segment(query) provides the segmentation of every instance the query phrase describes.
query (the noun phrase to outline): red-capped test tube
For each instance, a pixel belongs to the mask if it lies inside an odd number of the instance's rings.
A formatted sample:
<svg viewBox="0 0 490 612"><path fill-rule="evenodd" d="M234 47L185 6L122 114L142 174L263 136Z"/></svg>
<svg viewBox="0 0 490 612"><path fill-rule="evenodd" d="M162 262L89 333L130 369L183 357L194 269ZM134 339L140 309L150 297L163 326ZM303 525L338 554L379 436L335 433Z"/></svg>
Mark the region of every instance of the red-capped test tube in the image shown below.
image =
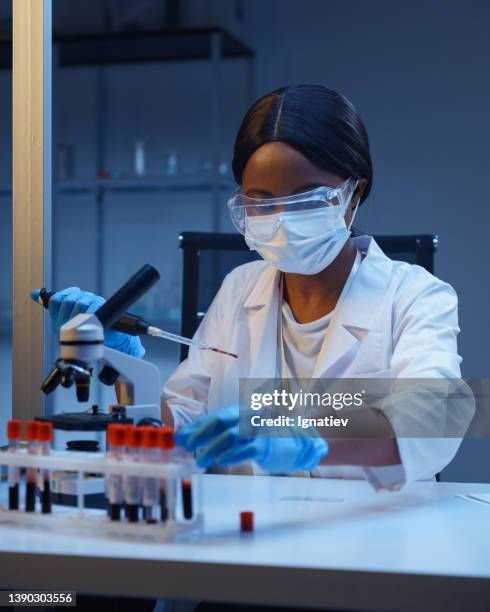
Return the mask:
<svg viewBox="0 0 490 612"><path fill-rule="evenodd" d="M121 518L121 510L124 499L123 488L123 479L121 474L111 473L106 476L106 493L108 504L108 511L110 519L118 522ZM119 424L110 424L107 429L107 449L106 453L108 458L113 460L122 461L124 458L126 443L126 432L127 426Z"/></svg>
<svg viewBox="0 0 490 612"><path fill-rule="evenodd" d="M150 523L156 522L153 512L154 507L158 505L159 501L159 483L158 478L144 478L143 481L142 501L144 517L145 520ZM141 427L142 431L142 452L141 459L145 462L155 463L159 461L159 454L160 456L158 429L151 426Z"/></svg>
<svg viewBox="0 0 490 612"><path fill-rule="evenodd" d="M165 522L168 518L175 519L176 482L175 477L170 479L162 479L160 483L160 501L161 521ZM158 430L158 434L160 451L160 461L163 463L170 463L172 460L172 456L175 445L174 431L172 427L163 427Z"/></svg>
<svg viewBox="0 0 490 612"><path fill-rule="evenodd" d="M35 512L36 501L35 497L36 493L36 475L37 471L36 468L26 468L26 475L25 506L25 512ZM39 422L31 420L28 420L26 427L27 451L28 455L36 455L38 446L38 432Z"/></svg>
<svg viewBox="0 0 490 612"><path fill-rule="evenodd" d="M251 511L241 511L240 514L240 532L252 532L254 529L254 513Z"/></svg>
<svg viewBox="0 0 490 612"><path fill-rule="evenodd" d="M19 510L19 490L20 470L18 466L9 466L8 469L9 506L9 510ZM22 424L20 420L16 419L8 420L7 428L8 450L13 453L17 453L18 451L22 434Z"/></svg>
<svg viewBox="0 0 490 612"><path fill-rule="evenodd" d="M184 518L188 520L193 519L193 498L192 475L191 469L189 473L181 479L182 512ZM189 462L192 457L191 453L187 452L182 446L177 449L177 459L183 463Z"/></svg>
<svg viewBox="0 0 490 612"><path fill-rule="evenodd" d="M138 522L139 518L139 509L141 502L141 478L138 476L126 476L124 479L124 491L125 509L126 517L129 522ZM140 461L142 441L142 428L134 426L128 426L126 430L126 442L127 446L126 457L128 461L136 462Z"/></svg>
<svg viewBox="0 0 490 612"><path fill-rule="evenodd" d="M51 447L53 436L53 428L51 422L42 421L38 422L37 435L38 444L37 449L38 454L43 455L49 455L51 451ZM41 511L46 514L51 512L51 501L50 478L49 470L41 469L39 472L39 487L41 498Z"/></svg>

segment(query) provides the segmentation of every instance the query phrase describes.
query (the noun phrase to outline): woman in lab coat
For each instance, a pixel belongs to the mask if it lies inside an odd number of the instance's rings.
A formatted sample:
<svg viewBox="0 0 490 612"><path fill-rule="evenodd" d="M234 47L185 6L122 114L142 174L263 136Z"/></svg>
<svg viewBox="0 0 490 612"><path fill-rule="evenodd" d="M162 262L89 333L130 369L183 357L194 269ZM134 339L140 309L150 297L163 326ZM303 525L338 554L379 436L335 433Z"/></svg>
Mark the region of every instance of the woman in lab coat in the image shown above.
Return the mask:
<svg viewBox="0 0 490 612"><path fill-rule="evenodd" d="M397 429L409 431L412 416L403 401L388 417L381 411L375 416L365 411L365 427L371 437L326 438L327 446L309 449L309 462L287 464L289 469L271 469L268 463L243 467L242 459L255 459L260 455L240 440L237 425L238 386L240 378L322 378L459 379L461 359L457 351L458 320L457 297L452 287L418 266L389 259L370 236L352 237L349 230L360 205L368 198L372 183L372 167L367 133L358 112L344 96L320 86L302 85L279 89L258 100L247 113L237 135L232 169L240 190L229 202L232 219L251 249L257 250L264 260L242 265L227 275L196 334L198 339L240 354L237 361L215 353L193 349L163 387L164 413L182 433L178 440L190 450L201 448L202 466L223 465L232 471L292 471L292 467L320 476L367 478L376 489L395 489L412 480L432 477L453 458L460 440L424 438L397 437ZM266 449L281 461L283 448Z"/></svg>
<svg viewBox="0 0 490 612"><path fill-rule="evenodd" d="M358 112L345 97L321 86L301 85L276 90L257 101L245 116L236 139L232 169L239 188L228 204L233 221L251 249L255 249L264 259L238 267L227 275L195 336L210 345L221 346L239 355L238 360L193 348L164 386L162 396L163 420L176 426L179 443L191 450L199 450L200 465L242 472L299 473L327 477L367 478L377 490L398 488L411 480L431 478L452 459L459 445L459 438L430 437L434 421L466 420L440 403L429 419L425 403L417 413L415 401L395 401L388 409L357 410L352 438L332 437L295 431L287 438L241 438L238 430L239 379L347 379L352 378L450 380L459 378L457 296L452 288L420 267L389 259L370 236L352 237L350 228L360 205L369 197L373 176L367 133ZM73 287L54 294L48 305L56 328L79 312L94 312L103 299ZM138 339L110 330L105 343L112 347L139 357L145 353ZM417 438L407 435L416 424Z"/></svg>

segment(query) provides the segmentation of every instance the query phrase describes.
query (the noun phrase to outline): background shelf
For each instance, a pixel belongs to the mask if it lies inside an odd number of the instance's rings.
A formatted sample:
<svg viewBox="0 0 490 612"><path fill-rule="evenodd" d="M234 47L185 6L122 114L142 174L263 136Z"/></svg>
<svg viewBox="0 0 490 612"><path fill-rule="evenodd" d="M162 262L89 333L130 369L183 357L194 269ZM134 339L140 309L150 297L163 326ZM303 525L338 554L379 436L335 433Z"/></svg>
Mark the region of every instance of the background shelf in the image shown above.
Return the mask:
<svg viewBox="0 0 490 612"><path fill-rule="evenodd" d="M102 179L96 180L86 179L58 181L54 185L54 190L60 194L73 194L94 193L99 189L113 193L132 193L139 194L143 193L209 191L213 189L212 178L206 179L196 176L193 177L157 178L125 179ZM219 189L232 192L236 186L232 179L222 178L219 183ZM12 194L11 183L0 183L0 196L7 196Z"/></svg>
<svg viewBox="0 0 490 612"><path fill-rule="evenodd" d="M63 67L167 61L183 61L209 59L212 54L213 35L219 34L221 38L221 58L253 58L253 52L249 47L221 28L181 28L149 32L113 33L77 36L54 36L53 41L58 48L59 65ZM12 69L12 47L11 40L0 40L0 69Z"/></svg>

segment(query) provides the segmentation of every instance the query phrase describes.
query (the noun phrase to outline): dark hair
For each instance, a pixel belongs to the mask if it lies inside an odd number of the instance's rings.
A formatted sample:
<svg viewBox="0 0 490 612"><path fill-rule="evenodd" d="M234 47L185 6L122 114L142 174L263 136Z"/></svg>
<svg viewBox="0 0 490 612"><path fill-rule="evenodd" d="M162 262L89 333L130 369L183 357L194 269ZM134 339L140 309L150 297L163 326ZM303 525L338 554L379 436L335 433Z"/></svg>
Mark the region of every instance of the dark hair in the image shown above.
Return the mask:
<svg viewBox="0 0 490 612"><path fill-rule="evenodd" d="M349 100L339 93L319 85L296 85L278 89L260 98L247 112L237 134L232 165L234 177L238 184L242 184L242 174L246 164L255 150L265 143L276 141L284 142L296 149L310 161L321 168L339 175L345 179L350 177L368 179L361 202L367 198L372 186L372 163L367 132L360 116Z"/></svg>

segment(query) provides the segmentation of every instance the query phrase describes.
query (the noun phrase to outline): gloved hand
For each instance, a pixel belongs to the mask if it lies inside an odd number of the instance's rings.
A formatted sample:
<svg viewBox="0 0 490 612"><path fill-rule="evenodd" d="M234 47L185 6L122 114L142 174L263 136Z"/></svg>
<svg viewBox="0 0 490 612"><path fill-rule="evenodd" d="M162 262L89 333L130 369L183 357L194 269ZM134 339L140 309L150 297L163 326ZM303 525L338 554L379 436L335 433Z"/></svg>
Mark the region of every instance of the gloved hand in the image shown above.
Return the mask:
<svg viewBox="0 0 490 612"><path fill-rule="evenodd" d="M105 301L103 298L87 291L82 291L77 287L70 287L59 291L52 295L49 301L48 308L52 321L54 331L58 334L62 325L75 316L82 313L89 314L94 313ZM133 336L108 329L104 331L105 339L104 344L108 347L138 358L142 358L146 352L138 336ZM40 289L35 289L31 294L31 298L37 302L40 294Z"/></svg>
<svg viewBox="0 0 490 612"><path fill-rule="evenodd" d="M265 470L272 473L288 473L300 470L312 470L317 466L321 458L328 454L328 444L314 429L302 430L298 428L290 428L291 437L267 437L241 438L239 432L239 409L236 404L213 412L176 432L176 443L189 451L204 449L198 454L197 463L205 469L213 464L226 466L254 459Z"/></svg>

